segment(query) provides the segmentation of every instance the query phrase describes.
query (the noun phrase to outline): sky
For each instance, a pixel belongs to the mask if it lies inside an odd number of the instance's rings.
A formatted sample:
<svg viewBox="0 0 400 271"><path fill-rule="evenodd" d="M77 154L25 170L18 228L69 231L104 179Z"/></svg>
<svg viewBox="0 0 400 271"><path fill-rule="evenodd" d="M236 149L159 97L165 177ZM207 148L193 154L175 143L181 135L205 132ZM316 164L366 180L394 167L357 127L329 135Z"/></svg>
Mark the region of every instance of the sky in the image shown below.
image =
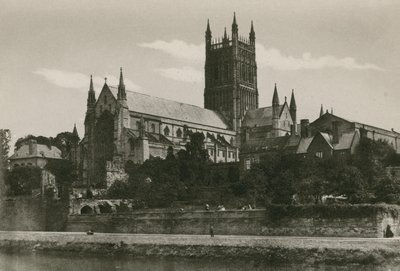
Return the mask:
<svg viewBox="0 0 400 271"><path fill-rule="evenodd" d="M294 89L296 97L298 119L307 118L313 121L318 117L321 104L330 111L333 107L334 114L344 118L388 129L400 130L400 63L400 1L374 1L362 0L308 1L304 0L286 1L182 0L168 1L52 0L30 1L0 0L0 128L11 129L14 143L17 138L30 134L55 137L59 132L72 131L75 122L82 137L89 78L93 75L97 96L106 77L109 85L116 85L120 67L123 67L126 89L195 105L203 106L205 48L204 39L206 24L209 18L213 37L221 37L225 26L230 34L233 15L235 11L240 35L248 37L252 19L256 35L256 56L258 71L259 107L271 105L274 83L277 83L281 102Z"/></svg>

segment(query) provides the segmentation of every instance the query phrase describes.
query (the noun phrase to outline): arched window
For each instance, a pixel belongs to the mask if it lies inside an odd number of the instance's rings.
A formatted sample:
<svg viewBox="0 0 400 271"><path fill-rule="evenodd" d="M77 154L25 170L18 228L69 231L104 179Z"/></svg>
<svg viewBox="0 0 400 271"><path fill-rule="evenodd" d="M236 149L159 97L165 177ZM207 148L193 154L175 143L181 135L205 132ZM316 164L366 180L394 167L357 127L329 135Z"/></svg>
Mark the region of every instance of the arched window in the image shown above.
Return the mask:
<svg viewBox="0 0 400 271"><path fill-rule="evenodd" d="M92 214L94 213L92 208L91 207L86 205L87 206L82 207L80 211L80 214Z"/></svg>
<svg viewBox="0 0 400 271"><path fill-rule="evenodd" d="M182 137L182 132L180 128L179 128L176 133L177 137L180 138Z"/></svg>
<svg viewBox="0 0 400 271"><path fill-rule="evenodd" d="M219 71L218 67L215 67L214 72L214 79L217 80L218 80L219 74L218 76Z"/></svg>
<svg viewBox="0 0 400 271"><path fill-rule="evenodd" d="M249 82L251 82L252 84L253 80L252 75L252 71L251 67L249 67L248 72L248 78Z"/></svg>
<svg viewBox="0 0 400 271"><path fill-rule="evenodd" d="M224 68L224 81L228 81L229 79L229 67L228 63L225 63Z"/></svg>
<svg viewBox="0 0 400 271"><path fill-rule="evenodd" d="M151 125L151 132L154 133L156 132L155 124L153 122Z"/></svg>
<svg viewBox="0 0 400 271"><path fill-rule="evenodd" d="M140 128L140 121L136 121L136 129L139 130Z"/></svg>
<svg viewBox="0 0 400 271"><path fill-rule="evenodd" d="M129 140L130 151L133 152L135 147L134 140L132 139Z"/></svg>
<svg viewBox="0 0 400 271"><path fill-rule="evenodd" d="M168 126L167 125L164 129L164 134L165 136L169 136L170 132L170 130Z"/></svg>
<svg viewBox="0 0 400 271"><path fill-rule="evenodd" d="M104 99L104 103L107 104L107 96L105 94Z"/></svg>

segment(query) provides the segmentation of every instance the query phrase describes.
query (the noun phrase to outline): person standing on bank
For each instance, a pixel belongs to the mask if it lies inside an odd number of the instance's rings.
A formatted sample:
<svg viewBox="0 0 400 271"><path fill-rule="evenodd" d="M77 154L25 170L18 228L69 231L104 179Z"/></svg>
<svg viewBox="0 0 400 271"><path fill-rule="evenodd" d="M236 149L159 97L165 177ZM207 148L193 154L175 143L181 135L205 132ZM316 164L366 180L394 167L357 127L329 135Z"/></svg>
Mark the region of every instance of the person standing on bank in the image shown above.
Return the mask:
<svg viewBox="0 0 400 271"><path fill-rule="evenodd" d="M387 238L392 238L394 235L391 229L390 225L387 225L386 229L384 233L384 237Z"/></svg>
<svg viewBox="0 0 400 271"><path fill-rule="evenodd" d="M212 225L211 225L209 230L210 232L210 236L213 237L214 237L214 230Z"/></svg>

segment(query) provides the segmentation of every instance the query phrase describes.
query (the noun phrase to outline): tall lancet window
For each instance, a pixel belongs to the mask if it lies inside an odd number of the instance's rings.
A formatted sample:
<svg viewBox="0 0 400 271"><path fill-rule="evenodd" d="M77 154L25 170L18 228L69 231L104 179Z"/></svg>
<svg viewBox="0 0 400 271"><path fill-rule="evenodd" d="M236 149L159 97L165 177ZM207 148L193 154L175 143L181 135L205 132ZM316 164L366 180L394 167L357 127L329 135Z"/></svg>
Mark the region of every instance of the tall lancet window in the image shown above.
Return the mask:
<svg viewBox="0 0 400 271"><path fill-rule="evenodd" d="M165 136L169 136L170 132L170 130L167 125L164 129L164 134Z"/></svg>

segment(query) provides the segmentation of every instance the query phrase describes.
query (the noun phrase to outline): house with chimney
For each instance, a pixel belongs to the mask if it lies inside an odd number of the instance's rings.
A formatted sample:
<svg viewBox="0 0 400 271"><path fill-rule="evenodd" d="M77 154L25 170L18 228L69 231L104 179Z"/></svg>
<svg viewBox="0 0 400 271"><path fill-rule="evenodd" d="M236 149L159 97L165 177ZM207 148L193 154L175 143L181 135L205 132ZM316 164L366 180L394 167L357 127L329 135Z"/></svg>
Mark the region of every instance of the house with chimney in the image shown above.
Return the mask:
<svg viewBox="0 0 400 271"><path fill-rule="evenodd" d="M50 146L42 144L38 144L36 140L31 139L14 151L14 153L9 159L11 168L22 166L33 166L38 167L43 169L45 167L49 160L55 160L62 159L61 152L58 148L54 146Z"/></svg>

